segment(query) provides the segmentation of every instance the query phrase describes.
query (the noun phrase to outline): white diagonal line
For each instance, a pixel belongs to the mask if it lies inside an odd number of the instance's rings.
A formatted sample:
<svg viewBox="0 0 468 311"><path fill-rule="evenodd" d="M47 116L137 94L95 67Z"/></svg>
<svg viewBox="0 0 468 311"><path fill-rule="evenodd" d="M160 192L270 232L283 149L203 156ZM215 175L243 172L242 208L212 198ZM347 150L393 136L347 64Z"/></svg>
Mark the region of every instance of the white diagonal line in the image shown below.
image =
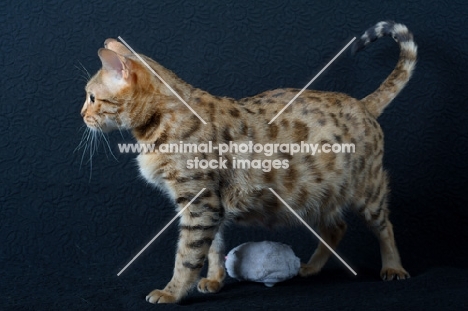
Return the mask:
<svg viewBox="0 0 468 311"><path fill-rule="evenodd" d="M340 261L355 275L357 275L357 273L339 256L322 238L300 217L283 199L271 188L268 189L288 208L305 226L323 243Z"/></svg>
<svg viewBox="0 0 468 311"><path fill-rule="evenodd" d="M193 108L189 106L181 96L167 83L166 82L162 77L151 68L147 62L143 60L140 55L139 55L128 45L124 39L119 36L118 35L118 39L121 40L124 45L140 60L143 64L147 66L147 67L155 76L159 78L164 85L169 88L169 89L182 103L186 105L188 109L189 109L199 118L201 122L205 125L207 124L196 112Z"/></svg>
<svg viewBox="0 0 468 311"><path fill-rule="evenodd" d="M169 223L159 232L156 235L131 261L116 275L119 276L137 259L161 234L179 217L191 204L206 188L203 188L183 209L179 211Z"/></svg>
<svg viewBox="0 0 468 311"><path fill-rule="evenodd" d="M304 91L306 89L330 66L339 56L340 55L353 43L356 38L357 37L354 37L334 58L318 73L312 79L305 87L301 89L301 91L297 93L293 99L291 99L289 103L272 119L271 120L268 124L270 124L294 102Z"/></svg>

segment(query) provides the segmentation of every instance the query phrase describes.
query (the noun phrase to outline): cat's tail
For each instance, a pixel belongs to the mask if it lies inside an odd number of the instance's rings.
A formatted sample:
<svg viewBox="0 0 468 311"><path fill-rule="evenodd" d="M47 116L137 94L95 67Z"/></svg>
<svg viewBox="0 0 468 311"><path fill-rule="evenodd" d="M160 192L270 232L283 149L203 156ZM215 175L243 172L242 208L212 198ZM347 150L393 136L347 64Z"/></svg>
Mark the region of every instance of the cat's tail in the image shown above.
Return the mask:
<svg viewBox="0 0 468 311"><path fill-rule="evenodd" d="M415 67L417 59L417 45L414 43L412 34L405 25L389 21L378 22L374 27L367 30L354 44L351 51L354 53L364 48L370 43L384 36L390 36L400 45L400 57L395 68L378 89L361 100L366 106L368 110L376 117L380 115L386 107L399 93L405 86L409 80Z"/></svg>

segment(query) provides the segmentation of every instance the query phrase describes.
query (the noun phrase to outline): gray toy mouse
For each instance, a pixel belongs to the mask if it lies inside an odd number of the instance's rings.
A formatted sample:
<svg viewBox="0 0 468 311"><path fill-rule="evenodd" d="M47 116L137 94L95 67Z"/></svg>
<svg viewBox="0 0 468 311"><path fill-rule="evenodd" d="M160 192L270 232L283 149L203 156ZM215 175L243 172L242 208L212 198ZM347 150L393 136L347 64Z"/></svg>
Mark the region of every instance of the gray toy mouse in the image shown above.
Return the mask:
<svg viewBox="0 0 468 311"><path fill-rule="evenodd" d="M300 266L300 259L296 257L291 247L282 243L267 241L261 242L248 242L240 245L230 251L227 256L225 264L228 275L239 280L244 280L264 283L266 286L271 287L276 283L292 278L298 274Z"/></svg>

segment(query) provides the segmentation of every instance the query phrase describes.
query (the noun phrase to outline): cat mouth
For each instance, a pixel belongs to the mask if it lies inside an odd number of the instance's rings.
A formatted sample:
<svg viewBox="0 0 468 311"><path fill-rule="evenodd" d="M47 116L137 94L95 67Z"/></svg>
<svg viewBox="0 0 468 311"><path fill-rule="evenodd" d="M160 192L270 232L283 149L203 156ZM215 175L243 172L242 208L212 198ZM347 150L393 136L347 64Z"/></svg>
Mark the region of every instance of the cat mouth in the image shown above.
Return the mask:
<svg viewBox="0 0 468 311"><path fill-rule="evenodd" d="M88 128L92 130L100 131L104 133L108 133L114 130L118 129L118 125L113 122L100 122L95 118L91 116L84 117L84 121Z"/></svg>
<svg viewBox="0 0 468 311"><path fill-rule="evenodd" d="M85 123L86 124L88 128L92 129L96 128L97 121L92 117L91 116L87 116L83 118Z"/></svg>
<svg viewBox="0 0 468 311"><path fill-rule="evenodd" d="M87 127L92 130L96 131L100 131L105 133L109 131L108 129L106 132L107 126L104 125L106 124L101 124L93 117L89 116L84 118L84 121Z"/></svg>

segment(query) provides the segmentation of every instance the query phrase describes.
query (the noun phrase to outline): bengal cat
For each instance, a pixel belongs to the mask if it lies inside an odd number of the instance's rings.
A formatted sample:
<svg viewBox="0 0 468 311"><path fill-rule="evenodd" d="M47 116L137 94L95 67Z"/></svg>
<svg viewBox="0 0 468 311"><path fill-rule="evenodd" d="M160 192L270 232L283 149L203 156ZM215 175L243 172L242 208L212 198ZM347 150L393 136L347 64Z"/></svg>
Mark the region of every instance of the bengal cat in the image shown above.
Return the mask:
<svg viewBox="0 0 468 311"><path fill-rule="evenodd" d="M191 111L129 50L117 40L108 39L98 53L103 66L86 84L86 100L81 112L85 123L91 131L106 132L116 129L130 129L138 143L160 146L179 143L204 144L211 141L213 145L245 142L286 144L297 142L325 144L350 143L355 145L355 153L303 153L293 155L281 152L268 156L263 153L244 153L233 151L222 156L227 168L189 168L187 163L195 158L209 160L220 160L216 152L183 153L179 152L166 153L158 151L142 153L137 158L140 172L148 182L164 190L180 211L203 188L207 188L180 217L180 231L173 277L163 289L151 291L146 298L150 303L172 303L180 301L196 283L206 259L209 263L207 277L198 281L198 291L205 293L218 292L222 287L225 276L222 231L226 224L233 222L273 227L300 223L297 219L267 188L272 188L303 218L318 229L322 238L335 249L347 229L342 216L345 209L351 209L359 213L379 239L382 261L381 277L385 280L409 278L409 273L402 267L395 241L387 203L389 190L387 176L382 166L383 148L383 133L376 119L409 81L416 63L417 48L406 26L392 22L381 22L368 30L354 43L353 50L358 51L382 36L391 36L400 46L400 57L395 68L375 92L359 100L340 93L306 90L271 124L267 123L300 91L295 89L278 89L240 100L214 96L183 81L173 73L146 56L140 55L207 124L206 125ZM301 265L300 276L309 276L320 272L331 253L321 242L308 262ZM233 169L232 164L235 159L260 160L278 159L288 165L271 169Z"/></svg>

